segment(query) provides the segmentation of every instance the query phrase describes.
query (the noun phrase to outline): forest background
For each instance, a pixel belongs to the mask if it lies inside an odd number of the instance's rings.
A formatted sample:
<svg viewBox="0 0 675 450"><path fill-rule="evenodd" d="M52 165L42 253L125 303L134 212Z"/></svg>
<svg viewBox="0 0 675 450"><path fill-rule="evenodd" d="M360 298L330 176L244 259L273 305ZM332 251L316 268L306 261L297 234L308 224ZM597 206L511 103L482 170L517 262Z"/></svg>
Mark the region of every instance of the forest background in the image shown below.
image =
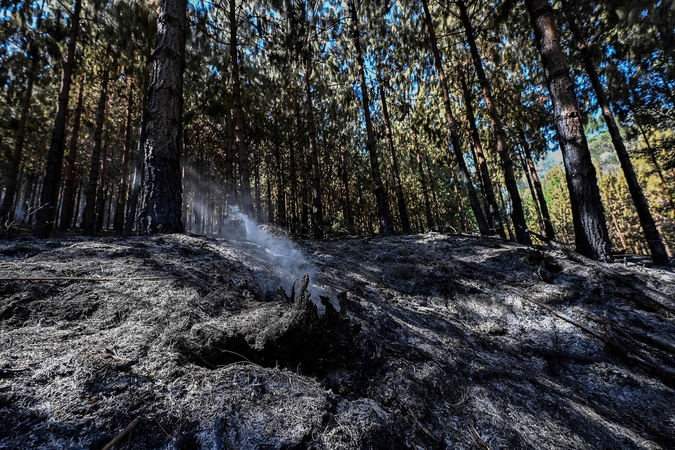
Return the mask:
<svg viewBox="0 0 675 450"><path fill-rule="evenodd" d="M573 246L575 239L572 211L547 82L528 10L519 1L385 1L305 3L301 1L243 2L190 2L188 6L181 129L182 222L186 230L199 234L223 234L227 229L228 206L239 205L261 223L273 223L293 234L320 237L339 234L440 231L492 233L523 241L518 232L519 209L529 230ZM120 235L143 231L138 209L144 162L144 114L155 56L158 9L170 1L0 1L0 141L1 211L4 229L34 226L44 208L45 178L57 187L55 207L47 219L60 231L80 228L91 235L111 230ZM675 177L674 95L675 1L628 1L564 2L551 5L592 157L613 250L648 254L650 249L605 121L589 67L593 67L607 97L666 251L675 239L673 184ZM48 167L55 138L60 139L61 155L56 176ZM447 83L448 112L439 80L439 60ZM487 217L489 232L482 228L477 212ZM467 186L477 189L480 202L473 201ZM65 75L73 86L63 99ZM63 136L55 136L57 121L63 121ZM447 114L451 114L455 134L449 132ZM509 163L516 183L510 187Z"/></svg>

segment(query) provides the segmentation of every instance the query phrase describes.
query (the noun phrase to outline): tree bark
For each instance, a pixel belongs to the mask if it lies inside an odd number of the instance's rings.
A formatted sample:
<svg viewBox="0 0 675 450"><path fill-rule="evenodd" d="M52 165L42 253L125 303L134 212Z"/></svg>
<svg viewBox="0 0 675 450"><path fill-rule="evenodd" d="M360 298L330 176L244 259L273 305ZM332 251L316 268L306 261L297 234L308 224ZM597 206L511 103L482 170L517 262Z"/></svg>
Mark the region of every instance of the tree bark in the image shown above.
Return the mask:
<svg viewBox="0 0 675 450"><path fill-rule="evenodd" d="M650 210L647 199L638 180L629 154L625 146L618 126L611 110L609 100L602 84L589 50L572 14L568 0L563 0L563 7L568 24L575 40L585 68L594 90L623 172L641 225L651 253L654 264L659 265L667 264L669 260L664 243L661 238Z"/></svg>
<svg viewBox="0 0 675 450"><path fill-rule="evenodd" d="M460 81L465 102L467 120L474 145L476 161L483 186L483 192L485 196L486 207L493 231L503 239L507 239L502 223L496 199L494 194L494 190L482 145L478 129L476 125L471 95L469 90L463 73L460 70Z"/></svg>
<svg viewBox="0 0 675 450"><path fill-rule="evenodd" d="M412 234L411 228L401 180L399 170L393 139L390 119L384 87L384 80L380 63L376 64L379 92L382 105L382 110L388 147L390 154L390 161L395 190L402 227L404 234Z"/></svg>
<svg viewBox="0 0 675 450"><path fill-rule="evenodd" d="M533 23L538 48L541 55L548 87L555 110L555 120L562 151L570 197L575 233L576 248L579 253L597 260L611 261L611 247L595 171L588 146L574 92L574 88L560 44L549 0L526 0L526 5Z"/></svg>
<svg viewBox="0 0 675 450"><path fill-rule="evenodd" d="M81 0L76 0L72 16L66 60L64 64L56 114L53 126L44 180L40 197L40 207L36 214L36 222L33 232L34 236L40 238L47 238L53 229L56 207L56 203L60 185L65 143L65 129L68 111L68 105L73 72L75 64L75 55L79 29L79 24L81 9Z"/></svg>
<svg viewBox="0 0 675 450"><path fill-rule="evenodd" d="M428 187L426 178L423 167L421 154L416 129L412 129L415 152L414 157L416 160L422 192L425 208L425 214L428 230L432 230L434 227L434 222L431 207L431 203L429 198Z"/></svg>
<svg viewBox="0 0 675 450"><path fill-rule="evenodd" d="M106 66L103 72L102 77L96 115L96 120L94 134L94 145L92 150L90 168L89 178L85 195L85 205L83 214L82 225L85 236L93 236L95 232L96 199L97 187L99 180L99 171L101 163L102 136L105 119L105 109L107 101L107 92L109 77L109 69L106 62Z"/></svg>
<svg viewBox="0 0 675 450"><path fill-rule="evenodd" d="M148 96L148 118L145 145L145 160L142 192L141 221L141 229L143 233L153 234L160 233L180 233L184 231L181 212L182 204L182 192L180 164L182 128L184 52L187 27L186 21L187 0L159 0L158 30L156 49L152 56L152 74Z"/></svg>
<svg viewBox="0 0 675 450"><path fill-rule="evenodd" d="M279 124L278 121L275 125L275 133L274 152L277 187L277 225L284 228L287 226L286 214L285 185L283 171L282 158L280 146L281 136Z"/></svg>
<svg viewBox="0 0 675 450"><path fill-rule="evenodd" d="M108 174L109 165L108 162L108 152L110 143L108 127L105 128L103 149L101 155L100 174L96 197L95 226L94 233L99 233L103 228L105 209L107 198L108 195L112 195L109 187L110 184Z"/></svg>
<svg viewBox="0 0 675 450"><path fill-rule="evenodd" d="M132 125L133 103L133 84L129 79L128 86L128 96L127 115L126 120L124 145L121 171L115 215L114 230L118 236L122 236L124 231L125 216L128 184L129 161L131 154L131 139Z"/></svg>
<svg viewBox="0 0 675 450"><path fill-rule="evenodd" d="M465 3L460 0L456 0L460 11L460 18L462 22L477 76L481 86L482 93L490 119L491 126L496 142L497 151L500 157L501 165L507 189L510 195L512 221L515 229L517 242L523 244L531 245L531 239L528 233L522 203L514 173L513 162L510 155L505 133L497 107L494 102L490 84L484 71L481 58L476 44L473 27L471 23Z"/></svg>
<svg viewBox="0 0 675 450"><path fill-rule="evenodd" d="M361 91L361 96L366 128L366 151L370 156L371 174L372 178L379 224L380 228L380 234L385 235L390 235L394 233L394 229L384 187L382 182L376 145L375 138L370 112L370 104L364 68L364 61L360 41L360 36L359 23L356 8L353 0L349 0L349 7L351 15L352 25L352 33L357 59L357 67Z"/></svg>
<svg viewBox="0 0 675 450"><path fill-rule="evenodd" d="M486 235L490 235L490 227L481 209L479 200L471 181L469 172L463 157L460 139L452 112L450 97L441 55L438 44L427 0L422 0L422 4L424 11L425 21L429 35L431 48L433 53L436 70L437 70L442 92L446 120L450 133L451 141L456 161L462 178L462 182L468 197L481 234Z"/></svg>

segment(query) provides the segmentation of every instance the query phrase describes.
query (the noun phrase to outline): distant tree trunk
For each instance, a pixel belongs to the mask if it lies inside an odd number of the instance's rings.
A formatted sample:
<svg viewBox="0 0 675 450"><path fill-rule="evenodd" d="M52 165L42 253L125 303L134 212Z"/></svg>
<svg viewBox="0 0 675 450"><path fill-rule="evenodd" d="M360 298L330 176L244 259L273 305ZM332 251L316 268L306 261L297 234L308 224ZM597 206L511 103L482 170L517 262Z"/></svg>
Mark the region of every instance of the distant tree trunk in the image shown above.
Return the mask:
<svg viewBox="0 0 675 450"><path fill-rule="evenodd" d="M451 102L441 55L438 44L427 0L422 0L422 4L424 11L425 21L429 35L431 48L433 53L436 70L437 70L442 92L446 120L450 133L451 141L455 157L469 201L478 225L481 235L490 235L490 227L481 209L479 200L472 183L469 172L463 157L460 139L452 112Z"/></svg>
<svg viewBox="0 0 675 450"><path fill-rule="evenodd" d="M494 190L482 145L478 129L476 125L471 95L463 73L460 69L459 77L463 93L466 112L467 121L469 125L470 134L474 144L475 154L479 173L483 183L483 192L485 196L486 209L493 229L502 239L506 239L506 235L502 223L496 199L494 194Z"/></svg>
<svg viewBox="0 0 675 450"><path fill-rule="evenodd" d="M429 154L427 152L425 155L425 161L427 166L427 170L429 175L429 186L432 196L436 225L439 230L442 224L441 216L440 211L440 203L437 194L435 178L432 171L432 165Z"/></svg>
<svg viewBox="0 0 675 450"><path fill-rule="evenodd" d="M412 233L400 176L395 147L394 146L391 126L384 86L384 80L380 63L378 62L376 66L377 72L378 84L381 102L387 142L390 154L390 160L398 206L403 232L407 234Z"/></svg>
<svg viewBox="0 0 675 450"><path fill-rule="evenodd" d="M418 142L416 130L412 129L415 151L416 152L415 157L419 174L420 183L422 190L425 208L425 212L427 227L431 231L434 227L434 223L429 196L427 182L423 167L421 153Z"/></svg>
<svg viewBox="0 0 675 450"><path fill-rule="evenodd" d="M521 163L526 179L532 200L534 209L537 217L537 222L540 228L540 231L545 237L546 233L545 226L543 218L540 209L539 203L530 172L524 157L522 155L518 155L520 156Z"/></svg>
<svg viewBox="0 0 675 450"><path fill-rule="evenodd" d="M17 190L18 182L19 170L21 163L26 133L26 125L31 103L34 83L39 59L37 44L33 40L29 44L28 52L31 59L31 64L28 73L28 78L22 106L20 119L16 135L14 150L6 184L5 195L0 206L0 220L11 222L13 218L14 206L14 198Z"/></svg>
<svg viewBox="0 0 675 450"><path fill-rule="evenodd" d="M262 203L260 181L260 160L259 151L255 153L254 162L254 178L255 200L256 220L259 224L264 222L264 216L262 208Z"/></svg>
<svg viewBox="0 0 675 450"><path fill-rule="evenodd" d="M516 180L512 161L498 110L494 102L490 84L484 71L481 58L475 40L474 31L465 3L460 0L456 0L460 11L460 18L463 24L467 40L477 76L481 85L482 93L490 119L491 126L496 142L496 147L500 158L506 186L511 198L511 213L518 243L525 244L532 244L528 233L521 199Z"/></svg>
<svg viewBox="0 0 675 450"><path fill-rule="evenodd" d="M531 151L523 130L519 128L519 132L526 162L529 168L529 171L534 185L542 215L542 219L544 222L544 236L551 240L555 239L555 236L547 204L541 183L533 160L531 155Z"/></svg>
<svg viewBox="0 0 675 450"><path fill-rule="evenodd" d="M182 129L184 52L187 27L186 21L187 0L160 0L159 7L157 45L152 57L152 78L149 86L148 101L148 119L146 131L144 172L142 193L141 222L140 230L144 233L152 234L161 233L180 233L184 231L181 212L182 202L182 193L180 164Z"/></svg>
<svg viewBox="0 0 675 450"><path fill-rule="evenodd" d="M234 161L234 123L231 109L228 109L226 117L227 140L226 141L225 168L225 202L228 207L233 205L234 197L234 187L236 183L234 179L234 169L233 165Z"/></svg>
<svg viewBox="0 0 675 450"><path fill-rule="evenodd" d="M295 138L293 135L289 137L289 154L290 176L290 204L291 222L290 229L291 233L297 233L298 229L297 199L297 175L296 148L294 144Z"/></svg>
<svg viewBox="0 0 675 450"><path fill-rule="evenodd" d="M124 236L131 236L136 222L140 223L139 217L137 217L138 201L142 183L145 144L147 135L147 124L149 119L148 104L148 88L150 72L151 53L152 45L148 43L147 48L146 63L148 67L144 70L142 86L141 121L139 139L135 154L134 174L128 204L128 210L124 230Z"/></svg>
<svg viewBox="0 0 675 450"><path fill-rule="evenodd" d="M555 119L562 150L574 224L577 251L585 255L598 260L611 261L611 248L595 170L591 158L574 92L574 88L559 41L551 7L548 0L526 0L526 4L534 26L537 44L544 66L546 79L555 111Z"/></svg>
<svg viewBox="0 0 675 450"><path fill-rule="evenodd" d="M304 85L305 95L305 105L307 117L307 132L309 140L309 145L311 165L312 212L312 234L315 239L322 239L324 235L323 228L323 205L321 185L321 174L319 166L318 149L316 138L316 129L311 91L311 74L312 64L309 46L309 42L306 42L303 54L303 67L305 75Z"/></svg>
<svg viewBox="0 0 675 450"><path fill-rule="evenodd" d="M77 156L77 149L83 104L83 100L84 80L80 83L77 105L75 113L67 158L68 163L66 168L65 183L62 206L59 223L59 231L66 231L71 228L73 217L75 194L76 160Z"/></svg>
<svg viewBox="0 0 675 450"><path fill-rule="evenodd" d="M66 59L64 63L56 114L52 131L50 146L47 158L47 163L44 180L40 197L40 208L36 214L36 222L33 232L34 236L40 238L48 237L54 225L56 203L60 185L60 180L63 161L65 141L65 131L72 75L75 64L75 56L81 8L81 0L76 0L71 20L71 26Z"/></svg>
<svg viewBox="0 0 675 450"><path fill-rule="evenodd" d="M381 235L389 235L394 233L394 229L381 176L374 132L371 119L369 98L364 68L364 61L360 41L360 35L358 18L356 8L353 0L349 0L349 8L351 13L352 27L352 34L356 51L357 65L361 91L361 96L366 128L366 151L370 156L371 173L376 203L376 205Z"/></svg>
<svg viewBox="0 0 675 450"><path fill-rule="evenodd" d="M106 127L105 132L103 149L101 155L100 176L96 198L95 225L95 233L100 232L103 228L105 207L107 196L110 192L109 186L108 171L109 167L108 160L108 151L110 143L108 127Z"/></svg>
<svg viewBox="0 0 675 450"><path fill-rule="evenodd" d="M107 92L109 76L109 69L106 62L106 66L103 72L102 77L96 115L96 120L94 132L94 145L92 150L89 177L85 195L85 204L82 222L83 231L86 236L93 236L95 232L96 204L96 197L97 187L99 180L99 171L101 162L102 137L105 118L105 109L107 101Z"/></svg>
<svg viewBox="0 0 675 450"><path fill-rule="evenodd" d="M625 146L618 126L611 110L609 100L602 85L590 52L571 12L568 0L563 0L563 6L568 24L572 32L588 75L594 90L623 172L641 225L651 253L654 264L659 265L667 264L669 260L665 246L661 238L650 210L648 202L639 183L629 154Z"/></svg>
<svg viewBox="0 0 675 450"><path fill-rule="evenodd" d="M343 210L343 216L347 227L350 233L355 231L354 221L352 211L352 206L350 197L349 182L349 178L346 163L346 151L344 146L341 146L340 156L339 175L342 182L343 194L342 200Z"/></svg>
<svg viewBox="0 0 675 450"><path fill-rule="evenodd" d="M251 194L249 163L248 153L244 135L245 119L242 104L241 84L239 72L237 31L236 0L230 0L230 48L232 71L232 89L234 116L234 131L235 143L237 148L239 167L239 176L242 196L241 199L243 212L250 215L253 215L253 200Z"/></svg>
<svg viewBox="0 0 675 450"><path fill-rule="evenodd" d="M303 144L305 141L304 130L302 118L302 114L299 103L296 103L296 107L295 110L298 136L298 152L296 157L300 166L300 178L301 176L300 193L301 212L300 217L300 230L302 234L308 233L309 217L309 196L308 192L309 178L309 174L310 170L307 169L306 158Z"/></svg>
<svg viewBox="0 0 675 450"><path fill-rule="evenodd" d="M282 158L280 146L281 135L280 134L279 124L277 122L275 125L276 138L274 144L274 151L276 175L277 187L277 225L284 228L287 226L286 215L285 186L283 173Z"/></svg>
<svg viewBox="0 0 675 450"><path fill-rule="evenodd" d="M131 154L131 139L132 125L133 103L133 85L129 79L128 86L128 100L124 145L122 161L121 174L119 185L115 216L114 229L118 236L123 235L124 229L127 193L129 165L129 161Z"/></svg>

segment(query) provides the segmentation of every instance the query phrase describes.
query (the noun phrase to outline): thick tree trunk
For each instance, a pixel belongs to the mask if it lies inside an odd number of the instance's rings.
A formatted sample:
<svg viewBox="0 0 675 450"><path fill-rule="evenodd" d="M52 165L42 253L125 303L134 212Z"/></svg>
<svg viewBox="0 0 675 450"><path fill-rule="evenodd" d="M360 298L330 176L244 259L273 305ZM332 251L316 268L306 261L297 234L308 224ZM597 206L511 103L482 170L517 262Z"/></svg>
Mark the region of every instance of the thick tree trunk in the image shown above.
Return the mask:
<svg viewBox="0 0 675 450"><path fill-rule="evenodd" d="M438 44L427 0L422 0L422 4L424 11L425 21L429 35L431 48L434 56L435 67L437 71L442 92L446 120L450 133L451 141L456 162L458 166L467 195L481 234L486 235L490 235L490 227L480 207L480 202L470 178L470 174L463 157L460 139L452 112L450 97L441 55Z"/></svg>
<svg viewBox="0 0 675 450"><path fill-rule="evenodd" d="M179 233L184 231L181 212L182 202L182 193L180 164L182 128L184 52L185 48L187 0L160 0L159 7L157 45L152 57L152 76L149 87L148 100L148 118L145 145L145 158L142 193L141 220L140 230L144 233L152 234L161 233Z"/></svg>
<svg viewBox="0 0 675 450"><path fill-rule="evenodd" d="M34 236L40 238L48 237L53 228L56 208L56 203L60 185L65 143L65 130L68 111L68 105L73 72L75 64L75 54L78 35L81 6L81 0L76 0L72 16L66 60L64 64L56 114L53 126L44 180L40 197L40 207L36 214L36 222L33 232Z"/></svg>
<svg viewBox="0 0 675 450"><path fill-rule="evenodd" d="M59 231L67 231L72 225L72 221L74 208L75 194L76 161L77 155L77 149L83 104L83 100L84 80L82 80L79 90L77 105L74 118L73 127L69 147L65 179L65 186L63 194L63 199L59 223Z"/></svg>
<svg viewBox="0 0 675 450"><path fill-rule="evenodd" d="M559 41L551 7L548 0L526 0L526 5L534 26L538 49L541 55L548 86L555 111L555 119L562 150L571 202L577 252L598 260L611 261L611 248L595 170L591 158L578 107L574 93L574 88Z"/></svg>
<svg viewBox="0 0 675 450"><path fill-rule="evenodd" d="M309 46L309 42L306 42L303 54L303 67L305 75L304 85L305 95L305 105L307 117L307 132L309 140L309 144L311 167L312 211L311 209L312 224L312 234L315 239L320 239L324 237L323 226L323 205L321 185L321 174L319 166L318 149L316 138L316 129L311 91L311 74L312 64Z"/></svg>
<svg viewBox="0 0 675 450"><path fill-rule="evenodd" d="M602 85L590 52L571 12L568 0L563 0L563 6L568 24L572 32L588 75L594 90L623 172L641 225L655 264L664 266L669 260L665 246L661 238L650 210L648 202L639 183L629 154L625 146L618 126L611 110L609 100Z"/></svg>
<svg viewBox="0 0 675 450"><path fill-rule="evenodd" d="M366 151L370 157L371 173L372 178L379 224L381 234L386 235L394 234L394 230L386 195L382 181L381 176L374 132L370 112L370 104L364 68L364 61L360 41L360 35L358 18L356 8L353 0L349 0L349 8L351 13L353 42L356 51L357 63L357 67L361 91L361 96L366 128Z"/></svg>
<svg viewBox="0 0 675 450"><path fill-rule="evenodd" d="M133 103L133 84L129 80L128 87L128 101L123 154L121 171L115 215L114 230L118 236L123 235L124 229L127 194L128 183L129 161L131 154L131 139L132 125Z"/></svg>
<svg viewBox="0 0 675 450"><path fill-rule="evenodd" d="M384 85L384 80L380 63L378 62L376 66L379 90L382 106L382 110L388 147L390 154L390 160L395 190L402 227L404 233L408 234L412 233L401 180L400 176L395 147L394 147L392 131L385 92Z"/></svg>
<svg viewBox="0 0 675 450"><path fill-rule="evenodd" d="M97 107L95 128L94 133L94 145L92 150L89 177L85 197L85 205L83 214L82 225L84 234L92 237L95 233L96 203L96 198L97 186L99 182L99 173L101 162L102 137L105 118L105 109L107 101L107 92L109 76L109 70L106 65L102 75L99 98Z"/></svg>
<svg viewBox="0 0 675 450"><path fill-rule="evenodd" d="M534 162L532 158L529 144L522 129L520 129L519 132L523 148L524 154L535 189L540 207L544 224L544 236L551 240L555 239L555 236L550 215L544 193Z"/></svg>
<svg viewBox="0 0 675 450"><path fill-rule="evenodd" d="M463 24L467 40L474 65L481 87L482 93L490 119L491 128L495 137L497 151L499 155L506 186L509 192L511 201L511 214L516 234L517 242L523 244L531 244L531 240L527 230L523 208L514 172L513 162L511 158L500 116L494 101L490 84L484 71L481 58L476 44L473 27L471 23L465 3L460 0L457 3L460 11L460 18Z"/></svg>
<svg viewBox="0 0 675 450"><path fill-rule="evenodd" d="M250 215L253 215L253 199L251 193L249 163L249 157L244 135L245 121L244 113L242 103L241 84L239 72L238 51L236 4L236 0L230 0L230 48L232 71L232 89L234 116L234 134L238 157L240 186L242 195L241 200L243 212Z"/></svg>
<svg viewBox="0 0 675 450"><path fill-rule="evenodd" d="M485 198L486 207L492 228L502 239L506 238L494 192L493 184L490 178L489 171L478 129L475 120L475 114L473 108L471 94L468 87L463 73L460 70L460 81L465 102L467 121L469 125L470 134L474 144L475 153L478 169L483 186L483 191Z"/></svg>

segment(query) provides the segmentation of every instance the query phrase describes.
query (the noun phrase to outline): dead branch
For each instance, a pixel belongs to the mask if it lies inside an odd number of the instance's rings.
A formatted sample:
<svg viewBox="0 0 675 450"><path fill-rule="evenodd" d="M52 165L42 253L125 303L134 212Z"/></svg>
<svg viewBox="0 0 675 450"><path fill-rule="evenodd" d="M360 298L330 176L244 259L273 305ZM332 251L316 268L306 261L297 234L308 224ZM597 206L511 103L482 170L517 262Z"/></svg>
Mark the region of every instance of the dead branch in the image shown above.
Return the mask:
<svg viewBox="0 0 675 450"><path fill-rule="evenodd" d="M121 432L106 445L102 450L109 450L125 437L127 435L133 431L140 421L140 418L136 418Z"/></svg>

